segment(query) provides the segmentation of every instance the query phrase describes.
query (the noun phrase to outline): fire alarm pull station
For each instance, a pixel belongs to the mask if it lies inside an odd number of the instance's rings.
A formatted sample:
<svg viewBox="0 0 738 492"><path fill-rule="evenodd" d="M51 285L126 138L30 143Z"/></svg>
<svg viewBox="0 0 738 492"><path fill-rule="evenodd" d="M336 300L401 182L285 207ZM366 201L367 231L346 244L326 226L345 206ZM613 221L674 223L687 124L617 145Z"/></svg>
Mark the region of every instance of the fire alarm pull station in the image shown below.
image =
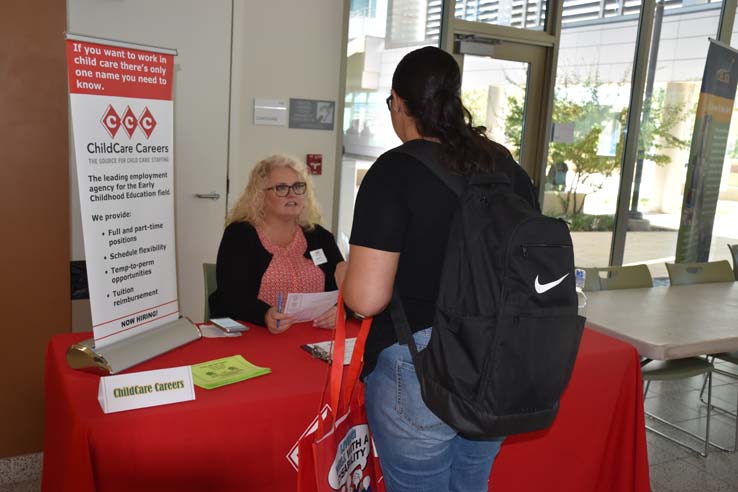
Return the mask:
<svg viewBox="0 0 738 492"><path fill-rule="evenodd" d="M322 154L307 154L307 158L306 161L309 173L313 175L322 175L322 158L323 160Z"/></svg>

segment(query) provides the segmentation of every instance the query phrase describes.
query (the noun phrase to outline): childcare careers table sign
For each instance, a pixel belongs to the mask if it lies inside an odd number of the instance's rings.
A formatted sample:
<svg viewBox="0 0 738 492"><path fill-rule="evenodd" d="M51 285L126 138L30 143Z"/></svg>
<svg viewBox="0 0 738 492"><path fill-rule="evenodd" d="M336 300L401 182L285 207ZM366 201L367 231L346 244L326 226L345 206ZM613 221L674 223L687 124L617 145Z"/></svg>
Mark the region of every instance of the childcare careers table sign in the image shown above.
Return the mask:
<svg viewBox="0 0 738 492"><path fill-rule="evenodd" d="M175 51L68 34L66 44L72 122L93 329L96 346L101 347L178 319L173 198L173 109L172 88Z"/></svg>

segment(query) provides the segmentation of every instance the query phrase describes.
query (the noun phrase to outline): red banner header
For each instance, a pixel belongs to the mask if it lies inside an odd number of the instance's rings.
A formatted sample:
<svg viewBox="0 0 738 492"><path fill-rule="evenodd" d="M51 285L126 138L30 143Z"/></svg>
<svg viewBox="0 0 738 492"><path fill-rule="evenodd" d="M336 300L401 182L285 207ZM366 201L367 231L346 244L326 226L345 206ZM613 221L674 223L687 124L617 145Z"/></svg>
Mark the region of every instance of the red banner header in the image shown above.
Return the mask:
<svg viewBox="0 0 738 492"><path fill-rule="evenodd" d="M72 40L66 40L70 93L115 96L148 99L171 100L174 63L173 55L157 53L143 50L126 48Z"/></svg>

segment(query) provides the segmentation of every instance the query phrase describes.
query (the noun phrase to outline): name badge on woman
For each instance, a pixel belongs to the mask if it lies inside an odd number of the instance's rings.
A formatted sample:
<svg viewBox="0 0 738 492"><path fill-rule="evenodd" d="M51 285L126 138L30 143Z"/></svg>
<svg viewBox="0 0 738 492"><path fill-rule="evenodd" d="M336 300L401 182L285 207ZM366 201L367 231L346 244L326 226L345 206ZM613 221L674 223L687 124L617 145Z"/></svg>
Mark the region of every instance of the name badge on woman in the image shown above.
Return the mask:
<svg viewBox="0 0 738 492"><path fill-rule="evenodd" d="M315 265L318 266L322 264L327 263L327 259L322 248L310 251L310 254Z"/></svg>

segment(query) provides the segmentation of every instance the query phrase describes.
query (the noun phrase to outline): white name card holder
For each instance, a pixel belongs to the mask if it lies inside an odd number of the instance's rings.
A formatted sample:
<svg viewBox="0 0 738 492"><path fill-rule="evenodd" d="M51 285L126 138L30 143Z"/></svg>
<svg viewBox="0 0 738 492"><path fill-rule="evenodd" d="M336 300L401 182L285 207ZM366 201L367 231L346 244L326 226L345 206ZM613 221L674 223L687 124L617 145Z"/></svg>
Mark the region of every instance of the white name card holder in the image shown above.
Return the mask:
<svg viewBox="0 0 738 492"><path fill-rule="evenodd" d="M190 365L180 367L163 369L120 375L101 377L98 392L98 399L104 413L109 413L194 400L195 395L191 369Z"/></svg>
<svg viewBox="0 0 738 492"><path fill-rule="evenodd" d="M85 370L101 374L114 374L195 340L201 338L200 330L188 319L183 317L177 320L103 347L95 348L93 339L87 339L70 346L67 351L67 361L70 368Z"/></svg>

